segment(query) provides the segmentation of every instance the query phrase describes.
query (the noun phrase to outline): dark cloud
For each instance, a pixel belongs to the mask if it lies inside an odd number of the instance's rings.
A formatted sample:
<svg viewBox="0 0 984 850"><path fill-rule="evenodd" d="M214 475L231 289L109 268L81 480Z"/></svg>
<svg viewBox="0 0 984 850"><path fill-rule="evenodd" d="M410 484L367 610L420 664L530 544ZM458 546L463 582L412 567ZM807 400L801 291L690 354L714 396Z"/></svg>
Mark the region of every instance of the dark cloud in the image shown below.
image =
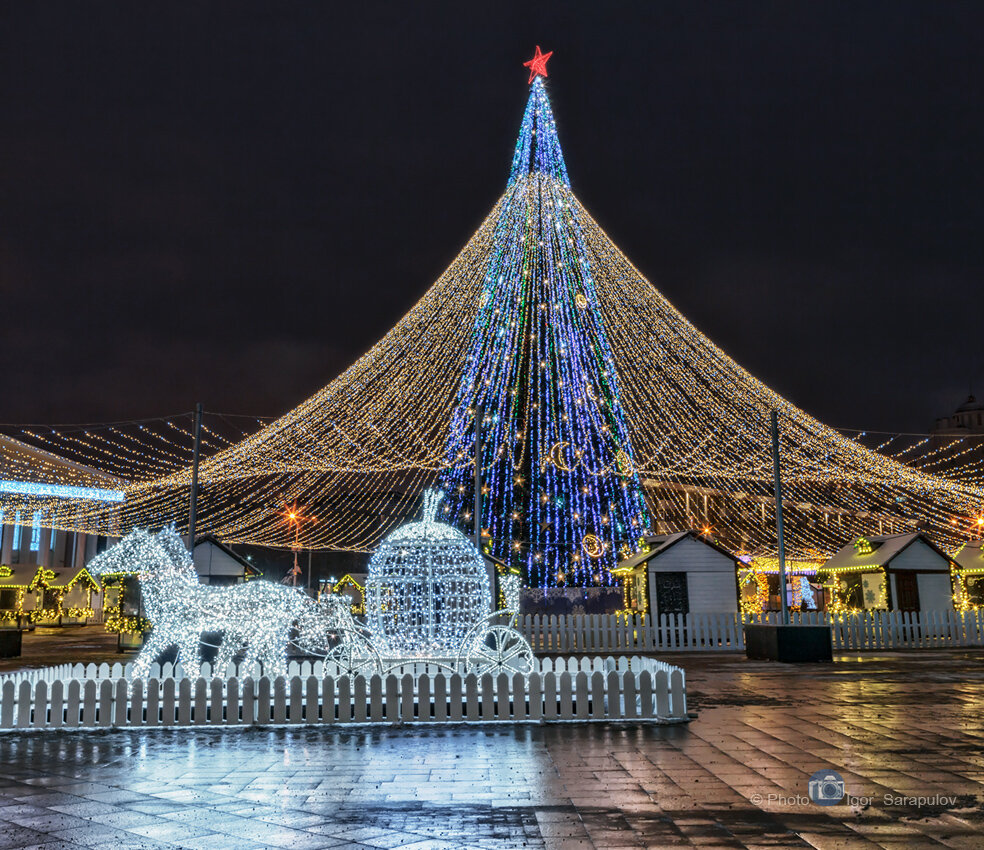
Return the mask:
<svg viewBox="0 0 984 850"><path fill-rule="evenodd" d="M962 399L969 381L984 382L979 334L984 182L979 160L984 146L984 7L967 3L686 3L353 4L198 3L5 4L0 22L0 387L6 421L109 419L186 410L199 398L211 409L275 416L323 385L377 340L441 273L502 190L526 94L523 61L536 42L555 51L549 84L575 190L616 242L690 319L751 371L821 419L846 426L919 431Z"/></svg>

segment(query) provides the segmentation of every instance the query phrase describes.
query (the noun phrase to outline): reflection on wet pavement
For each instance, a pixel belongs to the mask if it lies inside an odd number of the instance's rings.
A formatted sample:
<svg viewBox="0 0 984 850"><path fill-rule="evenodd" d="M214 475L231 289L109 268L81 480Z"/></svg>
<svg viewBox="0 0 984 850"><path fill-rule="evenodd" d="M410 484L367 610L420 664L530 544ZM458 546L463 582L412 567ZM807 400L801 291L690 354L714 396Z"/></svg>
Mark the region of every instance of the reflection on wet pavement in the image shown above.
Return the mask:
<svg viewBox="0 0 984 850"><path fill-rule="evenodd" d="M926 651L851 658L832 665L768 665L733 656L674 656L687 669L691 703L701 714L690 726L660 727L643 724L264 729L17 733L0 735L0 848L55 847L323 848L718 847L982 847L984 655ZM805 800L809 775L827 767L843 775L849 797L836 806L820 807ZM885 801L884 795L936 797L929 802Z"/></svg>

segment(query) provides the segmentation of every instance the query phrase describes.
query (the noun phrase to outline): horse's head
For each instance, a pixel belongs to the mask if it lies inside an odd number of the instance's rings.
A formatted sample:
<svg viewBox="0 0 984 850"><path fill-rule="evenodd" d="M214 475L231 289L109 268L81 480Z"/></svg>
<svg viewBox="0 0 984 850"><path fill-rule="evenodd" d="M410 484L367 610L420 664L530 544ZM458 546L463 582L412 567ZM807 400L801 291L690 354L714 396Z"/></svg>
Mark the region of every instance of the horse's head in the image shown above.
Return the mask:
<svg viewBox="0 0 984 850"><path fill-rule="evenodd" d="M148 555L160 548L156 541L156 537L147 530L137 528L117 543L91 560L85 569L96 579L109 575L141 572L148 559Z"/></svg>
<svg viewBox="0 0 984 850"><path fill-rule="evenodd" d="M184 572L194 573L194 563L192 553L186 548L184 540L177 533L173 523L165 527L156 535L158 542L167 554L174 568Z"/></svg>
<svg viewBox="0 0 984 850"><path fill-rule="evenodd" d="M159 534L153 534L149 530L137 528L116 544L91 560L87 566L88 573L97 579L114 574L139 574L142 578L186 573L190 557L185 549L185 559L176 565L174 555L163 543Z"/></svg>

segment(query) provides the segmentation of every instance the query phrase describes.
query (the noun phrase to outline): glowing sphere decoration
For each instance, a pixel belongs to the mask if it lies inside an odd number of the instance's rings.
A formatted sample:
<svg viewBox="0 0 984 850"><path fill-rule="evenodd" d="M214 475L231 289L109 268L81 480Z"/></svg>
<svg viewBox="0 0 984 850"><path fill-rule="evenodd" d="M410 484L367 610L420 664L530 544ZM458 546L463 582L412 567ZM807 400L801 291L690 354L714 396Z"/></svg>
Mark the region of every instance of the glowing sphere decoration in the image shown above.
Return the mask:
<svg viewBox="0 0 984 850"><path fill-rule="evenodd" d="M444 657L455 655L472 626L489 616L491 609L491 594L484 560L471 541L455 528L436 520L437 508L443 496L437 490L424 493L423 520L400 526L383 540L370 559L365 592L366 621L383 656Z"/></svg>

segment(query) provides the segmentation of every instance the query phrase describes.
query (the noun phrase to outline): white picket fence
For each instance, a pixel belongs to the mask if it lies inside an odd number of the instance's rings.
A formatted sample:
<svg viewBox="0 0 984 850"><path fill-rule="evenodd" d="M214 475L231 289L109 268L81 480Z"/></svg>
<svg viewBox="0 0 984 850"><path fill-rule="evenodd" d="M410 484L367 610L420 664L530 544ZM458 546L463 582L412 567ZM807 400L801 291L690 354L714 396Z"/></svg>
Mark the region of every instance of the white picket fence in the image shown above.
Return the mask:
<svg viewBox="0 0 984 850"><path fill-rule="evenodd" d="M521 617L518 627L537 653L624 653L672 651L744 651L743 624L747 622L778 623L778 613L744 617L731 613L690 613L640 617L611 615L529 616ZM959 612L950 609L941 611L904 612L876 611L837 615L820 612L791 612L791 623L830 625L834 650L925 648L947 648L984 646L984 611Z"/></svg>
<svg viewBox="0 0 984 850"><path fill-rule="evenodd" d="M320 663L294 663L288 677L184 678L180 666L156 667L146 682L128 679L129 665L67 665L6 675L0 681L0 729L281 724L316 724L507 721L514 722L646 720L677 723L687 720L685 677L681 669L648 658L541 659L538 671L529 674L469 676L411 670L367 677L331 676Z"/></svg>

